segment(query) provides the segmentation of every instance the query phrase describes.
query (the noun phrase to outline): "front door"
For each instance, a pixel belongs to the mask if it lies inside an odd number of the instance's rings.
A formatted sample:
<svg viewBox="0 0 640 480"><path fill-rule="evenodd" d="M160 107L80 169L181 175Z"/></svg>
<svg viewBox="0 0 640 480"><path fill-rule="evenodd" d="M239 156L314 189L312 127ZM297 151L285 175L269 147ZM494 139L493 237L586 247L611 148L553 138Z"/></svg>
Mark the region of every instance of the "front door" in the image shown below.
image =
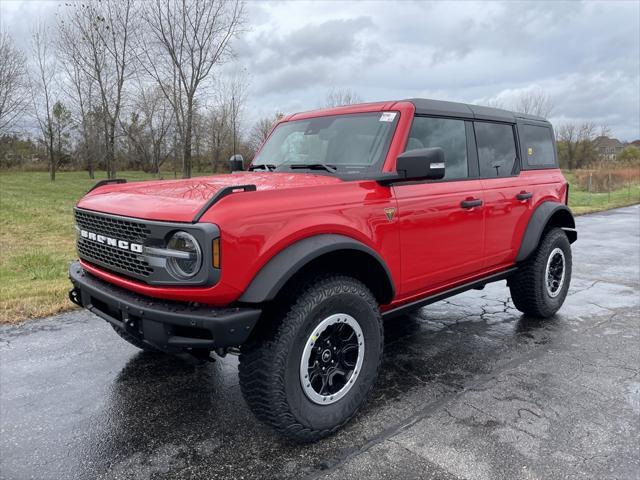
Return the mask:
<svg viewBox="0 0 640 480"><path fill-rule="evenodd" d="M407 144L407 150L420 148L441 147L445 154L445 178L439 181L397 185L393 187L398 206L398 222L400 233L402 280L401 296L406 298L443 287L461 281L482 269L484 229L484 200L481 182L477 177L477 162L471 122L462 120L430 117L415 117Z"/></svg>

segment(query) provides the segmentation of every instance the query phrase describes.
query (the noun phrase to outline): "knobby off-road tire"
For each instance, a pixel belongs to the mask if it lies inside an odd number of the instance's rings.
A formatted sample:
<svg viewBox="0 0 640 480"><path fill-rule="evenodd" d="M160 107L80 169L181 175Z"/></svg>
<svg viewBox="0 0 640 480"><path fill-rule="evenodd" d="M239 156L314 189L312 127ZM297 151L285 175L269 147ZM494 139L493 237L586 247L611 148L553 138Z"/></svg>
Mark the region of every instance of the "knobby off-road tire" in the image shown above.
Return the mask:
<svg viewBox="0 0 640 480"><path fill-rule="evenodd" d="M112 324L110 324L116 333L123 339L132 345L146 352L161 353L161 351L149 345L144 343L141 339L119 328Z"/></svg>
<svg viewBox="0 0 640 480"><path fill-rule="evenodd" d="M546 233L537 249L521 268L510 278L508 282L513 302L517 309L529 316L537 318L547 318L553 316L562 305L566 297L571 279L572 267L572 257L570 243L564 231L559 228L553 228Z"/></svg>
<svg viewBox="0 0 640 480"><path fill-rule="evenodd" d="M240 387L246 401L257 418L291 440L302 443L315 441L331 434L348 422L365 400L375 381L383 353L383 326L377 303L370 291L360 282L347 276L328 276L311 281L294 300L284 315L268 324L262 331L242 347L239 366ZM320 371L320 365L328 365L327 371L335 371L329 362L333 358L344 367L339 358L348 347L351 354L350 365L356 365L355 358L357 354L360 367L351 367L350 376L332 377L333 386ZM336 350L332 347L326 348L327 341L331 342L336 332L346 332L345 338L356 339L355 343L325 358L326 350ZM306 370L310 364L316 365L308 375L321 384L319 396L311 383L304 380ZM328 388L339 388L341 379L350 385L333 397ZM342 340L335 338L335 345L343 345ZM358 340L363 347L356 347Z"/></svg>

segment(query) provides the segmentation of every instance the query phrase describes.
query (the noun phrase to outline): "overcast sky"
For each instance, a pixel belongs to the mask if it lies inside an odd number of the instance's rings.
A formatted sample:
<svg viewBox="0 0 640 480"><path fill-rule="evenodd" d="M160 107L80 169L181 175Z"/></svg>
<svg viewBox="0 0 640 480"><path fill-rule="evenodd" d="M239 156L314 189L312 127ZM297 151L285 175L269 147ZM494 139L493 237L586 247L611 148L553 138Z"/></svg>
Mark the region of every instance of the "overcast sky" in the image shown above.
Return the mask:
<svg viewBox="0 0 640 480"><path fill-rule="evenodd" d="M329 88L350 88L366 101L372 101L420 97L477 103L498 99L505 105L527 89L542 89L550 95L554 105L551 120L555 123L590 120L610 127L614 135L623 140L640 139L640 1L492 3L458 2L273 2L248 1L248 32L235 42L236 64L249 72L249 97L245 116L248 123L277 111L288 113L315 108L321 105ZM14 1L0 0L1 24L21 46L27 46L30 26L39 18L53 20L59 1Z"/></svg>

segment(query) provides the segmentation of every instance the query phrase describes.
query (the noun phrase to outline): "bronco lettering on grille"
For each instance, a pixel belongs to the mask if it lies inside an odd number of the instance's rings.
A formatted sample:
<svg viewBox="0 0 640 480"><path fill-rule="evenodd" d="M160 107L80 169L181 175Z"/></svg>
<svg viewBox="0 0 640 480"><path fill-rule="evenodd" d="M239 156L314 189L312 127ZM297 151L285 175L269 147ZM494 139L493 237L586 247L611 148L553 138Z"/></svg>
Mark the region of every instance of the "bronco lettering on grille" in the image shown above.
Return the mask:
<svg viewBox="0 0 640 480"><path fill-rule="evenodd" d="M114 238L92 232L80 228L80 235L81 237L95 242L122 249L127 250L138 253L143 253L143 246L140 244Z"/></svg>

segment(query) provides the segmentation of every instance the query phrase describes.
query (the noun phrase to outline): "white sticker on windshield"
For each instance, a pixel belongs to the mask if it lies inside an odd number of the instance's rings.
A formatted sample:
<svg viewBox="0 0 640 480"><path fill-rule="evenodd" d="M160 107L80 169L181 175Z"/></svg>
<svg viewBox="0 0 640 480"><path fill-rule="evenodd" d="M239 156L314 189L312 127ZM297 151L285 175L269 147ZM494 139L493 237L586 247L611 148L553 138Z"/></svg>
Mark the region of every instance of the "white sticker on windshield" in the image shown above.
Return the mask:
<svg viewBox="0 0 640 480"><path fill-rule="evenodd" d="M380 117L379 121L384 122L393 122L396 116L396 112L383 112Z"/></svg>

